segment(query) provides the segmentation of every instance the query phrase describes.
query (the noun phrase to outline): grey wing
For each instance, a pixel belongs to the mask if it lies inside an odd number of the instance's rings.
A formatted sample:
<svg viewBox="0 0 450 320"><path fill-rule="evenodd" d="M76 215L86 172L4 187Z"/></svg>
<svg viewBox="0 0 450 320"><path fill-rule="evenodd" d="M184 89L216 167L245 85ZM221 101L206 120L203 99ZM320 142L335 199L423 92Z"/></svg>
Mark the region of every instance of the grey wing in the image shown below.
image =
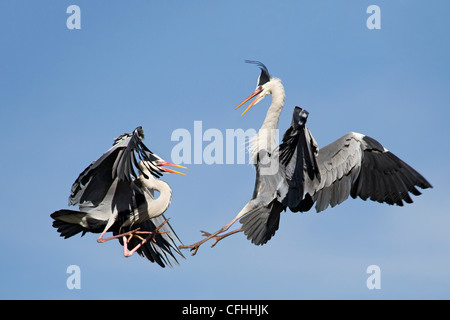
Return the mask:
<svg viewBox="0 0 450 320"><path fill-rule="evenodd" d="M81 173L72 186L69 198L69 205L81 205L87 203L95 206L101 203L116 177L123 181L131 182L132 178L136 176L134 167L141 171L136 158L143 160L151 173L157 176L160 175L152 161L161 159L155 155L142 143L143 137L143 131L140 126L134 130L132 134L124 134L115 139L112 147L107 151L97 160L93 162Z"/></svg>
<svg viewBox="0 0 450 320"><path fill-rule="evenodd" d="M101 203L112 184L114 179L112 173L112 168L119 151L119 148L113 147L106 152L97 160L93 162L81 173L73 184L71 189L71 193L69 197L69 205L81 205L87 202L91 203L93 205L98 205Z"/></svg>
<svg viewBox="0 0 450 320"><path fill-rule="evenodd" d="M117 145L121 146L120 151L114 163L112 170L112 174L122 180L131 181L132 177L137 178L134 168L137 168L139 172L147 178L146 174L141 169L138 163L138 159L142 161L152 175L159 177L162 175L153 162L157 160L161 160L162 159L150 151L143 142L144 134L142 127L137 127L131 135L123 135L124 139L117 140L121 137L115 139L115 143L113 147Z"/></svg>
<svg viewBox="0 0 450 320"><path fill-rule="evenodd" d="M428 181L410 166L382 146L379 142L372 138L358 133L350 132L334 142L320 149L317 160L321 177L321 183L316 182L313 199L316 203L316 212L324 211L330 204L332 207L345 201L350 194L354 199L358 196L364 200L369 198L374 201L402 206L403 202L412 203L409 192L415 195L422 194L415 188L418 186L423 189L432 187Z"/></svg>

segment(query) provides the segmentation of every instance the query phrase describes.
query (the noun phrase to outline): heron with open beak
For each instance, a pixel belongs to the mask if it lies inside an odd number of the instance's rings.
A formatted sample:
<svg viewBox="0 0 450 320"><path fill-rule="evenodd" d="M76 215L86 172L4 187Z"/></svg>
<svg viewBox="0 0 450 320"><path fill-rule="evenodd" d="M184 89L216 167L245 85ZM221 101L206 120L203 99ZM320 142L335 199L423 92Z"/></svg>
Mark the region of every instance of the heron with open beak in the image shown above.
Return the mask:
<svg viewBox="0 0 450 320"><path fill-rule="evenodd" d="M187 168L186 167L168 162L152 152L143 144L144 134L142 127L138 127L130 134L124 134L115 139L112 147L83 171L74 183L69 198L69 205L79 206L79 211L65 209L54 212L51 216L54 220L53 225L63 238L68 238L79 233L83 235L87 232L100 233L97 242L102 243L116 238L124 247L124 255L128 257L135 252L162 266L171 265L171 260L177 263L174 252L183 257L178 247L181 242L164 216L165 212L169 206L172 198L172 190L166 182L160 179L163 173L185 174L165 167ZM112 232L114 236L104 239L106 232ZM155 191L159 192L159 198L154 196Z"/></svg>

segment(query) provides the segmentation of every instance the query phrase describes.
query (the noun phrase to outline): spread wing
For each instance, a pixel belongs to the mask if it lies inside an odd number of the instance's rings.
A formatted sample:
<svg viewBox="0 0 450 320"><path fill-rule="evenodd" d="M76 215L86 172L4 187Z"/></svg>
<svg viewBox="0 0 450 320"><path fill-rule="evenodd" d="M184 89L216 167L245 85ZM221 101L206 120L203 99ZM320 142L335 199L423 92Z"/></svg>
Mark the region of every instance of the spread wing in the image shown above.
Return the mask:
<svg viewBox="0 0 450 320"><path fill-rule="evenodd" d="M111 186L116 176L122 181L131 182L132 178L136 178L135 167L143 174L138 164L138 160L145 160L144 163L152 174L157 177L161 175L152 161L161 159L149 150L143 143L144 135L142 127L137 127L132 134L124 134L115 139L112 147L107 151L97 160L93 162L81 173L72 186L69 198L69 205L82 205L87 203L90 205L96 206L101 203Z"/></svg>
<svg viewBox="0 0 450 320"><path fill-rule="evenodd" d="M417 196L421 194L416 186L423 189L432 187L430 183L414 169L385 148L377 140L361 134L350 132L334 142L320 149L317 159L321 178L321 182L316 184L313 199L316 203L317 212L323 211L330 205L332 207L345 201L350 194L354 199L358 196L364 200L368 199L382 203L395 204L403 207L403 202L413 203L409 193Z"/></svg>

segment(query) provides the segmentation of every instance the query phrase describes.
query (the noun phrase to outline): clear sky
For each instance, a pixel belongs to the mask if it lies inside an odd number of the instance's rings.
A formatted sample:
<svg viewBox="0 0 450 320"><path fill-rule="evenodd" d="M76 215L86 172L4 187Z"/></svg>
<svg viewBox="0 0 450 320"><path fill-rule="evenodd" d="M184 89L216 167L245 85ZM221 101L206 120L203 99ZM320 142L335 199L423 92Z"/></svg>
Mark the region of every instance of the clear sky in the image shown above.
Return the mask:
<svg viewBox="0 0 450 320"><path fill-rule="evenodd" d="M449 176L450 29L448 21L450 2L442 0L256 1L129 1L55 0L31 1L1 0L0 7L0 103L1 153L0 196L2 216L0 279L0 298L67 299L384 299L450 299L450 223ZM426 177L435 188L426 190L410 206L396 207L352 199L322 213L282 214L280 227L274 238L264 246L253 246L242 233L226 239L213 248L205 244L193 258L187 250L179 266L163 269L136 255L126 259L118 242L96 243L97 234L63 240L52 227L51 212L66 207L71 185L81 171L110 147L114 138L140 125L145 129L147 147L169 161L177 141L170 141L175 129L186 129L194 136L194 121L201 121L203 133L208 129L259 129L271 100L267 98L242 117L234 108L254 90L259 72L255 66L243 63L245 59L261 60L273 75L282 79L286 92L286 105L280 119L281 133L288 128L294 105L309 110L308 126L321 147L350 131L362 132L376 139ZM202 164L188 164L187 176L164 175L173 190L172 204L166 214L181 240L187 245L201 239L200 230L214 231L232 219L252 196L255 174L250 164ZM68 30L66 8L75 3L81 10L81 29ZM376 264L381 270L381 290L368 290L366 268ZM381 9L381 29L368 30L366 9L374 3ZM81 271L81 289L68 290L66 267L77 264ZM211 142L206 141L199 147L203 149Z"/></svg>

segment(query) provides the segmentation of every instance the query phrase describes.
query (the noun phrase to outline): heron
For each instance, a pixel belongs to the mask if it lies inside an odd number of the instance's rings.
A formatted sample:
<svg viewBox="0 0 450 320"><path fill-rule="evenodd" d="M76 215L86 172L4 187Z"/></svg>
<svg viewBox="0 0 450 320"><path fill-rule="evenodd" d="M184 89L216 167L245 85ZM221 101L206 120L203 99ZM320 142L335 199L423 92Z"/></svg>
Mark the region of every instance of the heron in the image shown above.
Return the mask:
<svg viewBox="0 0 450 320"><path fill-rule="evenodd" d="M137 252L152 262L157 262L160 266L171 265L170 258L177 262L172 250L183 257L177 246L181 242L164 216L165 212L171 203L172 191L168 183L160 179L163 173L169 173L184 174L164 167L168 166L186 168L166 161L149 150L143 142L144 134L142 127L137 127L132 134L126 133L115 139L112 147L97 160L93 162L81 173L73 184L69 198L69 205L79 206L79 211L62 209L52 213L53 225L63 238L68 238L81 232L83 236L86 232L100 233L97 242L102 243L116 238L124 247L124 254L127 258ZM112 232L114 236L104 239L106 232ZM155 198L155 190L160 195ZM139 174L135 173L135 167Z"/></svg>
<svg viewBox="0 0 450 320"><path fill-rule="evenodd" d="M202 244L211 239L215 239L212 248L225 237L243 231L249 240L256 245L262 245L268 242L278 229L281 213L288 208L293 212L305 212L310 210L314 204L317 213L346 201L347 197L366 199L392 205L403 206L403 202L413 203L409 193L417 196L422 193L415 187L423 189L432 187L430 183L419 173L384 147L377 140L360 133L350 132L319 150L317 143L306 125L309 112L299 107L294 108L291 125L284 134L281 144L277 147L275 138L280 115L284 106L285 92L282 82L279 78L271 76L266 66L259 61L245 61L256 65L261 69L256 88L236 109L253 99L242 115L266 97L272 94L272 101L260 130L250 142L249 149L252 154L256 171L256 180L252 199L248 202L232 221L214 233L202 232L205 239L188 246L179 246L183 249L190 249L194 256ZM242 226L233 231L225 233L238 219Z"/></svg>

